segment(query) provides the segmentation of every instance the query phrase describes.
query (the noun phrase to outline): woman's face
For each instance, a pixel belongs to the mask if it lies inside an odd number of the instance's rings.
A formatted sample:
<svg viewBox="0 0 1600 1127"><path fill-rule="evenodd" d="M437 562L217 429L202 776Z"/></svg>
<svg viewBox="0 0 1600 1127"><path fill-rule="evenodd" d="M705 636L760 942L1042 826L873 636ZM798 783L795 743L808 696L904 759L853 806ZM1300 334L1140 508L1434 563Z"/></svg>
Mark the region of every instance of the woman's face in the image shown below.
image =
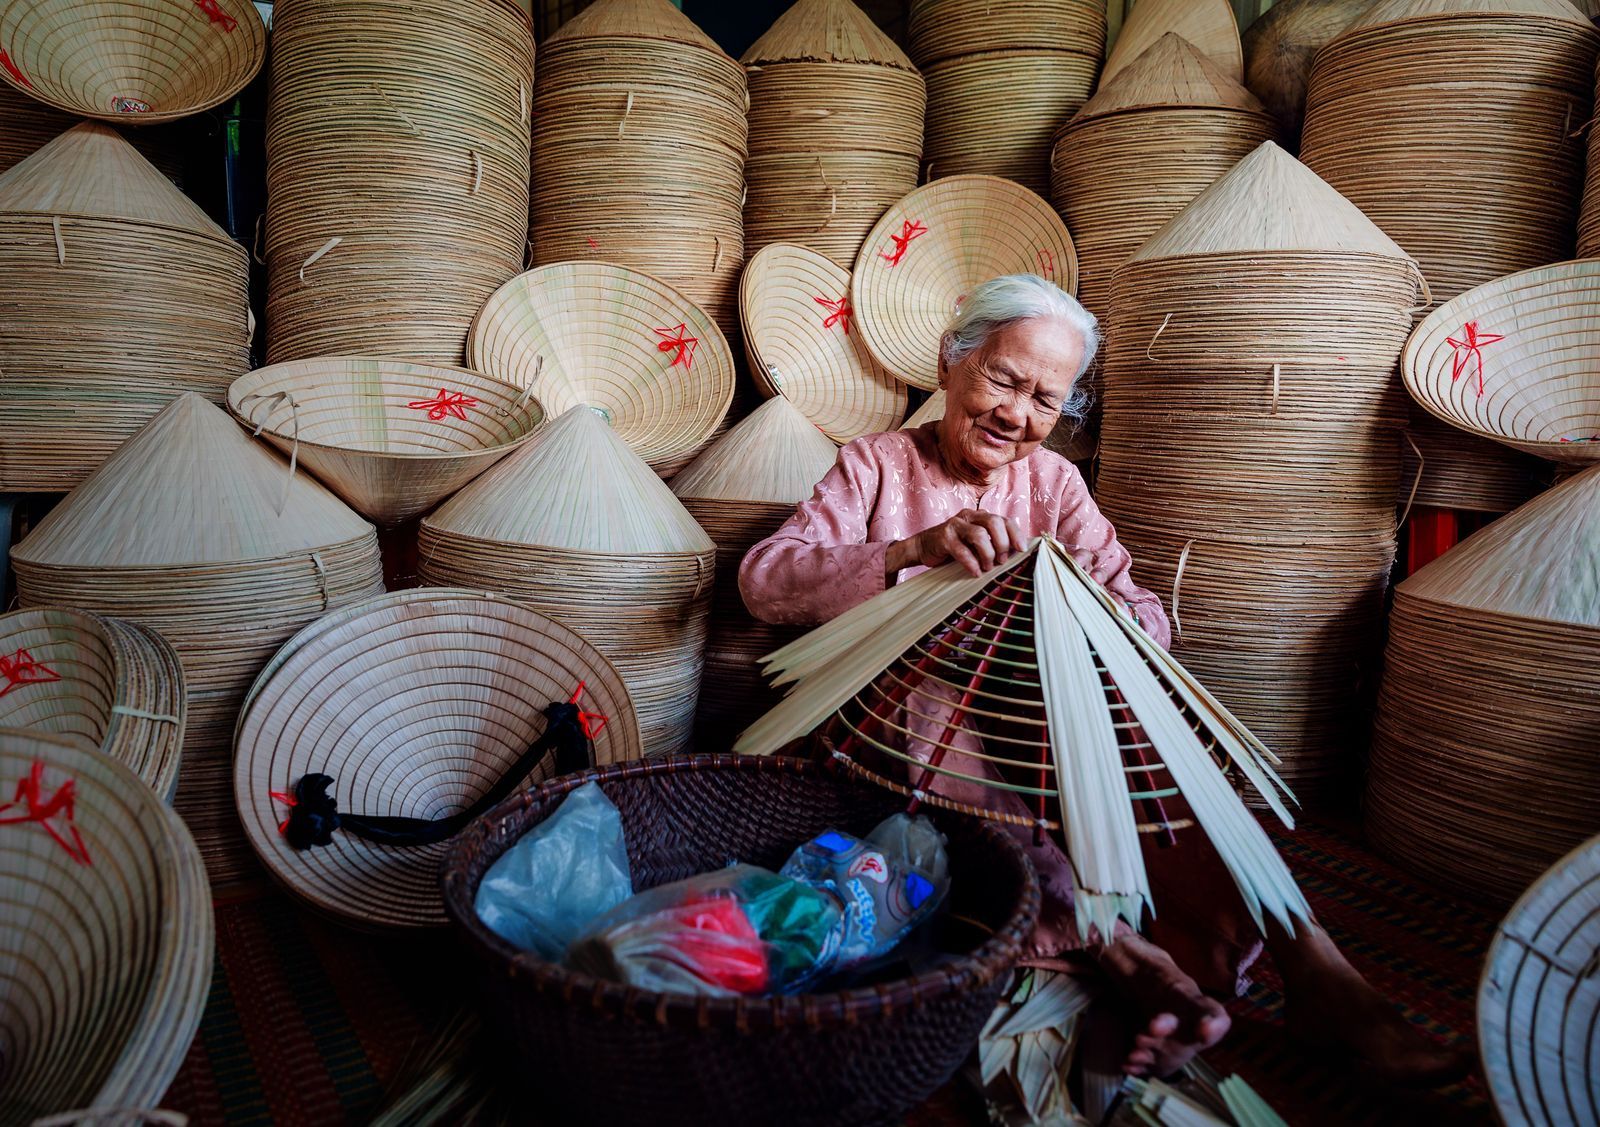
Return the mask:
<svg viewBox="0 0 1600 1127"><path fill-rule="evenodd" d="M987 342L954 367L940 361L940 384L946 391L946 410L939 429L942 450L952 471L958 476L982 482L1007 465L1030 456L1055 426L1082 360L1083 338L1070 324L1058 318L1035 318L1012 323L992 333Z"/></svg>

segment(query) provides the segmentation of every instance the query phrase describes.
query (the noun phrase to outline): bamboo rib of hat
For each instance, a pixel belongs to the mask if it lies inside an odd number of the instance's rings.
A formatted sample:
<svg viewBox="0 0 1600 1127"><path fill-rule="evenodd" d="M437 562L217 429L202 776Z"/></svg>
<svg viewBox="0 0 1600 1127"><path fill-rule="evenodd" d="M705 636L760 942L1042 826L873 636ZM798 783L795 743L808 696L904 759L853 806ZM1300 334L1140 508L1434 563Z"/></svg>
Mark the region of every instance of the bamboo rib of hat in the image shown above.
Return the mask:
<svg viewBox="0 0 1600 1127"><path fill-rule="evenodd" d="M397 524L426 512L525 442L543 420L543 410L531 391L465 368L419 364L395 359L342 357L299 361L257 369L235 380L229 390L229 407L236 417L318 478L361 514L381 524Z"/></svg>
<svg viewBox="0 0 1600 1127"><path fill-rule="evenodd" d="M540 267L512 278L492 295L474 320L467 344L468 365L533 392L552 418L582 404L598 409L636 453L659 472L680 466L709 439L729 412L736 384L732 350L715 322L684 294L653 277L620 266L589 262L567 262Z"/></svg>
<svg viewBox="0 0 1600 1127"><path fill-rule="evenodd" d="M879 220L863 246L850 282L857 327L870 353L898 380L928 391L938 386L938 349L941 336L967 293L980 283L1003 275L1034 272L1073 294L1077 286L1077 265L1073 243L1065 225L1046 201L1017 183L990 176L954 176L923 186L904 197Z"/></svg>
<svg viewBox="0 0 1600 1127"><path fill-rule="evenodd" d="M1102 88L1167 33L1175 33L1193 46L1236 82L1243 82L1243 54L1239 32L1232 5L1226 0L1140 0L1126 19L1108 56L1100 81Z"/></svg>
<svg viewBox="0 0 1600 1127"><path fill-rule="evenodd" d="M574 407L541 428L530 442L422 520L419 536L419 574L426 585L485 588L520 601L578 631L618 667L637 712L646 755L657 756L684 751L689 744L701 674L715 563L714 544L653 471L593 408Z"/></svg>
<svg viewBox="0 0 1600 1127"><path fill-rule="evenodd" d="M1447 887L1509 901L1565 851L1600 830L1600 668L1594 660L1600 634L1600 467L1591 466L1471 537L1397 586L1368 780L1366 829L1373 843L1383 854Z"/></svg>
<svg viewBox="0 0 1600 1127"><path fill-rule="evenodd" d="M710 447L672 481L672 491L716 545L716 576L696 732L704 750L724 750L736 734L778 701L758 671L761 658L798 637L801 630L759 622L746 610L737 577L744 556L759 542L776 532L835 464L837 451L833 443L783 396L770 399Z"/></svg>
<svg viewBox="0 0 1600 1127"><path fill-rule="evenodd" d="M366 927L417 928L445 925L437 870L450 838L413 845L378 843L344 828L325 846L297 849L280 831L303 776L326 775L340 815L436 819L468 811L502 788L519 789L575 767L557 763L553 750L528 763L550 722L544 710L553 703L576 703L588 717L593 763L638 759L643 752L635 713L617 670L577 632L531 609L481 592L425 589L391 593L327 616L295 634L257 679L239 719L233 784L239 812L252 846L268 871L294 895L340 921Z"/></svg>
<svg viewBox="0 0 1600 1127"><path fill-rule="evenodd" d="M735 751L768 755L821 725L835 756L854 770L923 801L1017 825L1040 826L1060 833L1079 885L1073 900L1081 935L1110 935L1118 917L1136 927L1153 901L1138 842L1140 831L1168 834L1198 823L1221 856L1258 925L1269 915L1290 931L1310 914L1298 889L1255 818L1244 808L1213 753L1249 782L1289 825L1269 751L1181 666L1143 633L1055 540L1045 537L977 579L953 563L916 576L831 621L767 659L776 684L794 683L783 702L742 735ZM986 792L982 807L945 796L944 781ZM1161 800L1181 793L1194 818L1180 827Z"/></svg>
<svg viewBox="0 0 1600 1127"><path fill-rule="evenodd" d="M176 787L186 719L185 689L179 655L159 633L138 624L55 606L0 615L0 727L38 729L100 751L134 771L163 801L170 802Z"/></svg>
<svg viewBox="0 0 1600 1127"><path fill-rule="evenodd" d="M1595 952L1600 949L1600 838L1595 836L1562 858L1524 893L1500 925L1488 951L1477 998L1478 1043L1488 1086L1502 1122L1523 1127L1552 1127L1600 1120L1600 1067L1594 1057L1594 1031L1600 1023L1600 993L1595 982Z"/></svg>
<svg viewBox="0 0 1600 1127"><path fill-rule="evenodd" d="M214 929L210 896L199 854L185 826L127 766L61 736L28 729L0 728L0 790L10 797L0 829L0 885L7 890L0 912L0 1037L6 1045L6 1068L0 1079L0 1120L9 1126L72 1110L75 1122L156 1106L177 1073L199 1026L211 982Z"/></svg>
<svg viewBox="0 0 1600 1127"><path fill-rule="evenodd" d="M284 639L327 611L382 591L376 531L306 473L292 472L286 460L242 430L225 412L192 394L171 403L46 517L12 552L21 605L74 607L140 623L161 632L181 657L188 696L188 721L175 806L193 831L216 881L248 872L250 864L233 807L231 791L231 736L239 705L251 682Z"/></svg>
<svg viewBox="0 0 1600 1127"><path fill-rule="evenodd" d="M776 242L798 243L845 265L853 262L865 236L882 212L917 184L926 97L923 80L904 53L850 0L797 0L741 58L749 83L749 152L745 175L748 190L743 211L747 254Z"/></svg>
<svg viewBox="0 0 1600 1127"><path fill-rule="evenodd" d="M1282 143L1292 151L1298 150L1305 110L1308 81L1315 54L1369 8L1375 0L1283 0L1272 5L1245 28L1242 38L1245 85L1257 96L1276 121Z"/></svg>
<svg viewBox="0 0 1600 1127"><path fill-rule="evenodd" d="M172 398L190 390L220 401L230 380L248 369L248 254L110 127L88 122L72 128L0 176L0 274L6 310L0 321L0 366L6 389L0 400L0 492L63 492L75 487Z"/></svg>
<svg viewBox="0 0 1600 1127"><path fill-rule="evenodd" d="M736 325L736 287L744 256L742 216L748 97L744 70L667 0L600 0L571 19L543 43L535 88L532 211L533 265L578 260L609 262L657 276L683 292L731 335Z"/></svg>
<svg viewBox="0 0 1600 1127"><path fill-rule="evenodd" d="M1114 273L1101 396L1104 406L1096 498L1134 557L1139 581L1169 596L1178 656L1212 691L1284 757L1283 777L1307 800L1327 800L1349 783L1358 729L1349 688L1376 661L1385 586L1395 550L1393 497L1399 478L1399 432L1405 423L1405 402L1392 374L1419 296L1417 264L1348 201L1270 141L1264 143L1201 194Z"/></svg>
<svg viewBox="0 0 1600 1127"><path fill-rule="evenodd" d="M1583 156L1581 142L1567 135L1589 117L1599 32L1565 0L1380 0L1319 53L1310 78L1302 152L1304 161L1417 258L1438 302L1506 274L1571 258ZM1414 437L1424 456L1415 491L1416 504L1503 512L1537 490L1527 460L1495 444L1440 425L1418 411Z"/></svg>
<svg viewBox="0 0 1600 1127"><path fill-rule="evenodd" d="M914 0L909 17L910 55L923 72L927 87L924 157L927 178L977 174L1007 177L1041 194L1047 191L1050 144L1056 130L1092 93L1106 45L1105 5L1085 0Z"/></svg>
<svg viewBox="0 0 1600 1127"><path fill-rule="evenodd" d="M487 296L524 266L527 236L533 47L530 18L513 0L279 0L274 17L271 95L267 115L267 209L264 234L268 279L268 363L327 356L387 356L448 365L460 364L469 323Z"/></svg>
<svg viewBox="0 0 1600 1127"><path fill-rule="evenodd" d="M0 79L44 104L84 117L142 122L169 121L220 105L243 89L260 70L266 51L266 30L251 0L52 0L48 3L12 3L0 8Z"/></svg>
<svg viewBox="0 0 1600 1127"><path fill-rule="evenodd" d="M784 397L829 438L840 444L860 436L894 429L906 414L906 388L871 356L856 325L848 271L818 252L802 246L776 242L755 253L746 266L740 289L741 326L750 372L763 395Z"/></svg>

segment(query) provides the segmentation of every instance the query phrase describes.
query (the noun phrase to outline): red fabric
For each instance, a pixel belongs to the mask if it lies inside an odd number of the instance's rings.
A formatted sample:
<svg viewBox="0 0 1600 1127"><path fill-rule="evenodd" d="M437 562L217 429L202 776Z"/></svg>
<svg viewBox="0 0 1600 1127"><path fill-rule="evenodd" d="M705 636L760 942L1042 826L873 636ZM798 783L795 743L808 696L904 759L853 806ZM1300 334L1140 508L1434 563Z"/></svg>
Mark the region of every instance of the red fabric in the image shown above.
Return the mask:
<svg viewBox="0 0 1600 1127"><path fill-rule="evenodd" d="M769 974L764 947L756 930L737 901L729 897L709 897L687 902L660 914L664 924L668 923L673 933L674 945L682 957L682 963L707 982L741 994L759 993L766 990Z"/></svg>
<svg viewBox="0 0 1600 1127"><path fill-rule="evenodd" d="M1410 516L1407 525L1407 577L1444 554L1460 540L1461 534L1457 513L1452 510L1420 508Z"/></svg>

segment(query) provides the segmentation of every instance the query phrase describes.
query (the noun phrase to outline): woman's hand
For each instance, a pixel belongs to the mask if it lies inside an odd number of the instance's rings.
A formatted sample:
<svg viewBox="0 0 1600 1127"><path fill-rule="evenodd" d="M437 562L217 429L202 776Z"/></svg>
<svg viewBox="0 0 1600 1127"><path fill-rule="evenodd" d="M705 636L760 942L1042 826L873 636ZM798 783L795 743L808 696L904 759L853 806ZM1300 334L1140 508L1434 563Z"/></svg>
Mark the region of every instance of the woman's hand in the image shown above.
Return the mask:
<svg viewBox="0 0 1600 1127"><path fill-rule="evenodd" d="M973 509L966 509L947 520L912 537L891 543L886 554L885 572L891 577L905 568L919 565L933 567L951 560L959 562L972 576L978 576L1026 547L1026 540L1018 524L1011 519Z"/></svg>

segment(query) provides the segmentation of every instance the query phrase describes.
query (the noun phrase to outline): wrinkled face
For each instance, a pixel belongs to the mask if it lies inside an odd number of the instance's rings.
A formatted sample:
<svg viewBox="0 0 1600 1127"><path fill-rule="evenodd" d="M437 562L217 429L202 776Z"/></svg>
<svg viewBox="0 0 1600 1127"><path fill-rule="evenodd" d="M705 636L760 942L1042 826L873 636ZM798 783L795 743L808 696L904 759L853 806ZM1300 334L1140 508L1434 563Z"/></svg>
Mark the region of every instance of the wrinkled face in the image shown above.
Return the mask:
<svg viewBox="0 0 1600 1127"><path fill-rule="evenodd" d="M940 384L946 391L945 414L939 430L942 451L952 472L959 477L982 482L1010 463L1030 456L1055 426L1082 360L1084 341L1068 322L1054 318L1035 318L1012 323L992 333L987 342L954 367L940 361Z"/></svg>

